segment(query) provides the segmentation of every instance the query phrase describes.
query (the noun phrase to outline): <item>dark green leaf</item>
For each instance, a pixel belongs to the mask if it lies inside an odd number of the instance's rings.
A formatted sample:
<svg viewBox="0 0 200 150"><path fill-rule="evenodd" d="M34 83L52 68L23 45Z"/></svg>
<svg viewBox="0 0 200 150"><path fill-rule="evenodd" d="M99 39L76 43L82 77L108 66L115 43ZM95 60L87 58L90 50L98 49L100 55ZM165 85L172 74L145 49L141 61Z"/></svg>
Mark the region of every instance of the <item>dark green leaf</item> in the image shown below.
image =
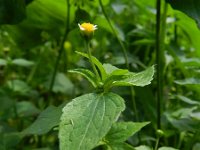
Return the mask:
<svg viewBox="0 0 200 150"><path fill-rule="evenodd" d="M54 93L55 92L58 92L70 94L72 93L74 86L73 84L65 74L61 73L57 73L55 81L53 88Z"/></svg>
<svg viewBox="0 0 200 150"><path fill-rule="evenodd" d="M169 3L170 3L173 8L181 11L185 13L189 16L196 20L198 24L199 28L200 26L200 1L198 0L165 0Z"/></svg>
<svg viewBox="0 0 200 150"><path fill-rule="evenodd" d="M119 123L114 123L112 127L108 133L105 138L106 138L106 141L109 141L111 143L118 143L126 141L128 138L137 132L142 128L148 124L150 123L148 122L140 122L142 123L136 122L117 122Z"/></svg>
<svg viewBox="0 0 200 150"><path fill-rule="evenodd" d="M119 116L119 115L125 108L123 99L119 96L115 94L111 93L103 93L99 94L91 93L78 97L74 99L64 107L63 112L61 119L59 134L60 144L60 150L66 150L66 148L70 150L89 150L97 146L100 141L106 134Z"/></svg>
<svg viewBox="0 0 200 150"><path fill-rule="evenodd" d="M62 113L62 107L58 107L50 106L42 112L41 113L38 117L33 124L23 131L22 130L22 134L26 135L31 134L41 135L46 133L48 132L54 127L58 125L60 121L60 117Z"/></svg>
<svg viewBox="0 0 200 150"><path fill-rule="evenodd" d="M134 147L133 147L130 145L126 143L118 143L112 144L108 143L110 144L106 146L108 146L107 150L135 150Z"/></svg>
<svg viewBox="0 0 200 150"><path fill-rule="evenodd" d="M53 87L53 92L58 93L60 93L58 92L66 94L70 95L72 94L74 87L74 86L70 79L63 73L60 72L56 74L55 81ZM48 81L46 81L45 86L48 89L52 79L51 77L53 76L49 76Z"/></svg>
<svg viewBox="0 0 200 150"><path fill-rule="evenodd" d="M20 101L22 102L18 102L16 106L17 110L17 113L19 117L24 117L33 116L37 115L40 111L37 107L36 109L36 105L35 107L31 102L24 101Z"/></svg>

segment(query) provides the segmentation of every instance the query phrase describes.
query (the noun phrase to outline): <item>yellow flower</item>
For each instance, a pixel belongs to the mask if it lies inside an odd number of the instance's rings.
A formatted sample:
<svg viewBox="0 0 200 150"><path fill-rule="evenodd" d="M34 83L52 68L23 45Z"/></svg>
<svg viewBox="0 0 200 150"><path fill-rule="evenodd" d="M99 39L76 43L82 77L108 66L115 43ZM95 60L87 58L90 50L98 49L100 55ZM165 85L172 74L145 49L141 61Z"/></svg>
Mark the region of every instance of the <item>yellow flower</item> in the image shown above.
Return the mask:
<svg viewBox="0 0 200 150"><path fill-rule="evenodd" d="M91 38L91 36L92 36L94 31L97 29L97 25L96 25L89 23L81 23L83 24L78 24L78 25L84 36L88 37L86 38Z"/></svg>

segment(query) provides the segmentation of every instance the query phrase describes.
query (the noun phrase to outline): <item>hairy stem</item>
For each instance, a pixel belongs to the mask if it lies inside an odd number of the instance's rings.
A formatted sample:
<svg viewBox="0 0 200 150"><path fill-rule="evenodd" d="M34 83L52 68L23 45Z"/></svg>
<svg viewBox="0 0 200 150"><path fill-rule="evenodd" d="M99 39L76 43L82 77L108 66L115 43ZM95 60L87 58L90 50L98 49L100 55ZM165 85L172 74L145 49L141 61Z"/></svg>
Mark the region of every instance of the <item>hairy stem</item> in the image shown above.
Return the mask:
<svg viewBox="0 0 200 150"><path fill-rule="evenodd" d="M50 83L49 90L49 91L53 91L52 90L55 80L59 64L64 48L64 43L70 30L70 4L69 0L66 0L67 10L66 25L65 32L63 38L61 42L60 47L58 51L58 56L57 56L55 65L52 78Z"/></svg>

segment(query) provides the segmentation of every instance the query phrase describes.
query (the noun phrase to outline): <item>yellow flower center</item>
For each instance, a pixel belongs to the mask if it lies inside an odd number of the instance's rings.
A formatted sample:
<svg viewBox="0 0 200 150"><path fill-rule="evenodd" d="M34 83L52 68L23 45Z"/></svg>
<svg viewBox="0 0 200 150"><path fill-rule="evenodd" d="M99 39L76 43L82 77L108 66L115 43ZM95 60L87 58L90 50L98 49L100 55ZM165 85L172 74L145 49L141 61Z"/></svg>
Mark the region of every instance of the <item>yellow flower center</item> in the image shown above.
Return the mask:
<svg viewBox="0 0 200 150"><path fill-rule="evenodd" d="M85 29L87 31L94 31L94 25L89 23L85 23L81 24L81 27Z"/></svg>
<svg viewBox="0 0 200 150"><path fill-rule="evenodd" d="M85 31L89 33L90 32L92 32L98 28L95 27L97 26L89 23L83 23L80 25L79 26L82 31Z"/></svg>
<svg viewBox="0 0 200 150"><path fill-rule="evenodd" d="M83 36L88 39L91 39L93 35L95 29L96 30L97 29L97 25L92 24L88 23L83 23L80 25L79 23L78 25L80 29Z"/></svg>

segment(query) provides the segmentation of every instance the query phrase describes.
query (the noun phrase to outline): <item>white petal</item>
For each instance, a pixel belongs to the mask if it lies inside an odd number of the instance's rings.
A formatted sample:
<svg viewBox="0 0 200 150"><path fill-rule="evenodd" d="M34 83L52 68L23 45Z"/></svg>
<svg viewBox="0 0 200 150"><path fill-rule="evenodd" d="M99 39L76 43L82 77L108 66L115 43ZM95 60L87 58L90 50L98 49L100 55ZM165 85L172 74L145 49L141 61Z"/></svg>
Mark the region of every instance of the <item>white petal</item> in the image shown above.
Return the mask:
<svg viewBox="0 0 200 150"><path fill-rule="evenodd" d="M78 25L80 29L80 30L84 31L85 30L79 23Z"/></svg>
<svg viewBox="0 0 200 150"><path fill-rule="evenodd" d="M94 24L94 30L98 29L96 24L95 26Z"/></svg>

